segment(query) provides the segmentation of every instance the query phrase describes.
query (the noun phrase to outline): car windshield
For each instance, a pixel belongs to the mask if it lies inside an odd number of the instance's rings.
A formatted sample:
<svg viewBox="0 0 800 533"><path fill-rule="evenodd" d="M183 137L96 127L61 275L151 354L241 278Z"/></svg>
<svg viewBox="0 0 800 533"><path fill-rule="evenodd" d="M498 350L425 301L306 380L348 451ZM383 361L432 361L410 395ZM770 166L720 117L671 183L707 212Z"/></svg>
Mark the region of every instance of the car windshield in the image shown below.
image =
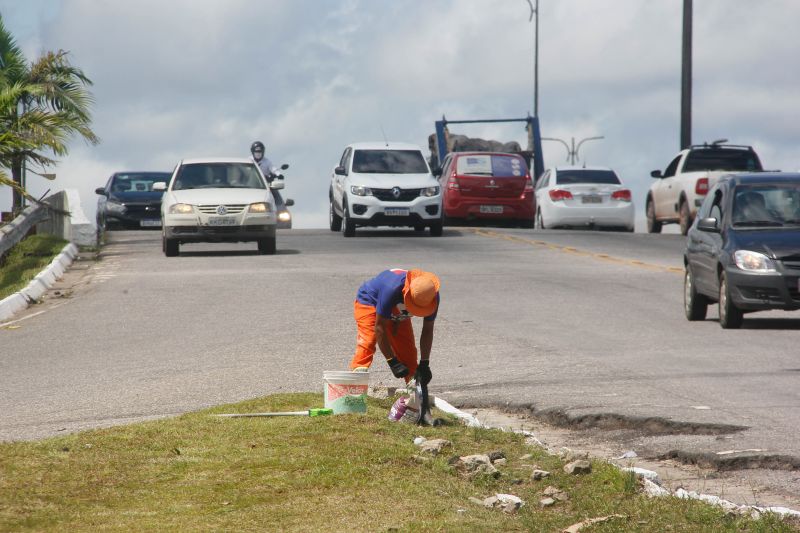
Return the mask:
<svg viewBox="0 0 800 533"><path fill-rule="evenodd" d="M574 169L572 170L558 170L556 176L557 180L556 183L560 185L575 184L621 184L617 176L613 171L608 170Z"/></svg>
<svg viewBox="0 0 800 533"><path fill-rule="evenodd" d="M356 173L401 174L419 174L428 173L428 169L421 152L417 150L355 150L353 158L352 171Z"/></svg>
<svg viewBox="0 0 800 533"><path fill-rule="evenodd" d="M732 224L737 227L778 227L788 225L800 225L800 183L786 183L788 184L740 186L736 187L734 196Z"/></svg>
<svg viewBox="0 0 800 533"><path fill-rule="evenodd" d="M170 178L170 173L154 173L124 173L116 174L112 180L110 186L110 192L115 193L138 192L151 192L153 184L157 182L167 182Z"/></svg>
<svg viewBox="0 0 800 533"><path fill-rule="evenodd" d="M527 175L527 167L521 158L514 156L482 154L476 155L460 156L457 161L456 172L459 175L491 176L492 177L519 177Z"/></svg>
<svg viewBox="0 0 800 533"><path fill-rule="evenodd" d="M689 153L683 168L684 172L708 170L713 171L721 170L724 171L753 171L762 169L761 164L755 153L748 150L726 149L696 149Z"/></svg>
<svg viewBox="0 0 800 533"><path fill-rule="evenodd" d="M179 190L209 188L240 188L265 189L266 186L255 165L251 163L220 162L222 163L195 163L182 165L178 171L172 189Z"/></svg>

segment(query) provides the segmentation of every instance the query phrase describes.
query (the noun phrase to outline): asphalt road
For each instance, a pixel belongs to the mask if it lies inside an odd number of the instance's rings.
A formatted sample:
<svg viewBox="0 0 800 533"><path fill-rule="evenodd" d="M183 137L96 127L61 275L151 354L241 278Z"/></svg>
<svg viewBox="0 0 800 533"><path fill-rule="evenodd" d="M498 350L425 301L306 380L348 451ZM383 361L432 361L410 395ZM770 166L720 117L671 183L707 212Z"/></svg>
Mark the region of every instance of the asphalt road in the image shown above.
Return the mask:
<svg viewBox="0 0 800 533"><path fill-rule="evenodd" d="M54 305L33 306L25 319L0 329L0 440L34 439L83 429L160 417L277 392L321 390L323 370L345 370L356 340L351 305L360 282L388 267L424 268L440 275L442 300L433 346L431 391L460 407L493 406L525 412L564 426L584 428L651 454L675 453L687 457L724 452L714 457L742 457L741 450L752 460L770 462L799 481L800 371L798 336L800 313L771 312L747 315L742 331L722 331L713 307L706 322L688 323L682 312L682 236L483 228L448 228L440 239L404 231L363 231L351 240L325 230L279 231L277 256L257 256L254 245L187 245L176 259L162 256L158 232L113 232L98 261L72 277L71 295ZM382 360L377 360L371 377L374 384L397 385Z"/></svg>

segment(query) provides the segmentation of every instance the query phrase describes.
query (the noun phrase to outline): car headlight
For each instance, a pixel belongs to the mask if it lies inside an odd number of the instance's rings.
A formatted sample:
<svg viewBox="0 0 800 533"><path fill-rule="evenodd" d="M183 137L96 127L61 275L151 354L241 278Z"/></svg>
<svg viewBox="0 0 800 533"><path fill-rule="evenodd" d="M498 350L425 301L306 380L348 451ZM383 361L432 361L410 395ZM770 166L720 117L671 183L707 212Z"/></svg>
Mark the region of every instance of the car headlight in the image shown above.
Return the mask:
<svg viewBox="0 0 800 533"><path fill-rule="evenodd" d="M105 207L107 213L115 215L123 215L127 212L127 207L122 203L115 201L110 200L106 202Z"/></svg>
<svg viewBox="0 0 800 533"><path fill-rule="evenodd" d="M355 186L351 186L351 193L357 196L371 196L372 192L370 188L362 186L357 186L353 185Z"/></svg>
<svg viewBox="0 0 800 533"><path fill-rule="evenodd" d="M745 271L770 272L775 272L775 264L772 260L762 253L746 250L737 250L734 254L734 259L736 266Z"/></svg>
<svg viewBox="0 0 800 533"><path fill-rule="evenodd" d="M278 218L279 220L283 222L287 222L291 220L291 216L289 212L285 211L279 213Z"/></svg>
<svg viewBox="0 0 800 533"><path fill-rule="evenodd" d="M421 190L421 194L422 196L431 197L436 196L439 194L440 188L439 186L431 186L433 187L428 187Z"/></svg>
<svg viewBox="0 0 800 533"><path fill-rule="evenodd" d="M189 204L181 203L171 205L168 213L173 214L193 214L193 206Z"/></svg>
<svg viewBox="0 0 800 533"><path fill-rule="evenodd" d="M250 204L249 209L249 213L266 213L270 212L270 207L268 203L264 202L254 203Z"/></svg>

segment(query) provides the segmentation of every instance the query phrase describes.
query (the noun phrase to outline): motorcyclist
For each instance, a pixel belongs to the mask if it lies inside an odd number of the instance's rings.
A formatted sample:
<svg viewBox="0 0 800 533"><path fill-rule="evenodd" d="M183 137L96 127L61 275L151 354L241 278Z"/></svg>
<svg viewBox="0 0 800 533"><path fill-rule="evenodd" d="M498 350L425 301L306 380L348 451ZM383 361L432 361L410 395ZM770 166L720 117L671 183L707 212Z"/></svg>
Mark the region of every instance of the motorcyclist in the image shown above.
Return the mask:
<svg viewBox="0 0 800 533"><path fill-rule="evenodd" d="M252 143L250 148L252 156L255 161L259 166L263 174L268 182L272 182L275 177L280 178L284 177L280 173L280 169L274 166L270 160L265 155L265 145L260 141L256 141Z"/></svg>

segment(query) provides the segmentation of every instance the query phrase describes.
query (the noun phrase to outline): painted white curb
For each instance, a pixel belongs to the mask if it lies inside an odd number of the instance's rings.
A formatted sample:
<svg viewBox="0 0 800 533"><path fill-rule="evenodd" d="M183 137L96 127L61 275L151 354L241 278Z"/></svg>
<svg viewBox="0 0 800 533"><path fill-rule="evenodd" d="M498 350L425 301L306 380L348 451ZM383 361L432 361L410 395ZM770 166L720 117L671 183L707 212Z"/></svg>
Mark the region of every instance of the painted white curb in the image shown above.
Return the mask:
<svg viewBox="0 0 800 533"><path fill-rule="evenodd" d="M0 321L5 321L37 300L60 278L71 264L78 253L78 249L73 243L69 243L62 250L44 270L35 276L33 280L24 288L20 291L0 300Z"/></svg>
<svg viewBox="0 0 800 533"><path fill-rule="evenodd" d="M702 494L680 488L673 493L661 486L658 474L649 470L638 468L619 468L623 471L630 471L645 480L645 488L648 495L660 497L665 496L673 496L679 498L700 500L712 505L721 507L727 511L737 512L743 515L748 514L757 519L762 513L773 513L784 518L789 517L800 518L800 511L793 510L785 507L767 507L744 505L739 505L712 495ZM496 429L502 429L483 424L474 416L458 409L439 397L434 397L434 406L444 412L453 415L462 420L470 427L482 427ZM519 433L532 438L532 442L546 449L547 447L535 438L532 432L521 430L514 430L515 433Z"/></svg>

